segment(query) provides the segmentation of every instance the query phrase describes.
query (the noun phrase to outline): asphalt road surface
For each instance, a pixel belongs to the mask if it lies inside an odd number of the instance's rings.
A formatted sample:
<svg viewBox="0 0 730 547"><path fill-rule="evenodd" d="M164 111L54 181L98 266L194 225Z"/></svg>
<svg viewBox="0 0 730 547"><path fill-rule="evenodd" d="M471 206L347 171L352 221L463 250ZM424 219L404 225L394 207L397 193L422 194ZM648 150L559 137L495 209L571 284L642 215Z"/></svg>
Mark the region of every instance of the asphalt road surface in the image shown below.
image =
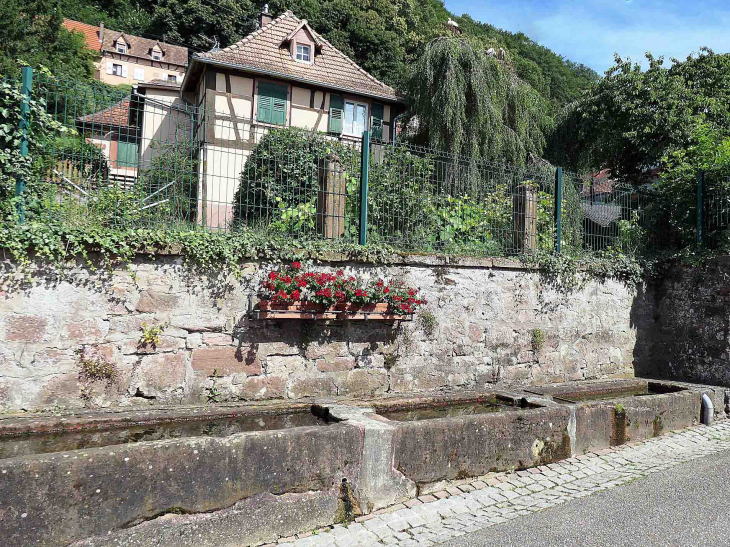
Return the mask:
<svg viewBox="0 0 730 547"><path fill-rule="evenodd" d="M660 471L622 486L614 488L456 538L442 545L468 547L660 547L670 546L685 547L730 547L730 451L725 451Z"/></svg>

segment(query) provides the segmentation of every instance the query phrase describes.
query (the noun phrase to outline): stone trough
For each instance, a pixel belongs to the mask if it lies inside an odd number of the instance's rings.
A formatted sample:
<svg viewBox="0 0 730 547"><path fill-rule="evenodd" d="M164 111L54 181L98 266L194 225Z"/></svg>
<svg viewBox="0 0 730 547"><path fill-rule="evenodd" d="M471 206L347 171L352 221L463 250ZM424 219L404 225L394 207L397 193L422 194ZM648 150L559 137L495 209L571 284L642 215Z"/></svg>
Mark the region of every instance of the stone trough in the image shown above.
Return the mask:
<svg viewBox="0 0 730 547"><path fill-rule="evenodd" d="M590 382L533 389L534 393L504 390L439 397L414 396L361 401L321 401L321 405L278 404L106 413L85 413L70 417L0 418L0 535L7 546L146 546L150 545L212 547L254 544L340 522L442 487L445 481L541 465L600 448L649 437L698 422L703 391L722 399L724 390L662 382L653 384L640 379L605 383ZM572 398L610 397L615 393L616 399L571 402Z"/></svg>

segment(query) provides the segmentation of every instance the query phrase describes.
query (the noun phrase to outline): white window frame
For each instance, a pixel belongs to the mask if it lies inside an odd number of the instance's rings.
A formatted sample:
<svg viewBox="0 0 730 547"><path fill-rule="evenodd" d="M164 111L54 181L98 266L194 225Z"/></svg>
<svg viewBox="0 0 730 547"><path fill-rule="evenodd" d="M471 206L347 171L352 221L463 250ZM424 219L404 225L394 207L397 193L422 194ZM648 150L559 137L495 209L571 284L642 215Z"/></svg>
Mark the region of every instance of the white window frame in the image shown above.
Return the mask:
<svg viewBox="0 0 730 547"><path fill-rule="evenodd" d="M116 76L123 76L123 69L124 69L123 65L114 63L112 65L112 74Z"/></svg>
<svg viewBox="0 0 730 547"><path fill-rule="evenodd" d="M312 63L312 49L311 45L307 44L296 44L295 56L295 60L302 62L308 63ZM304 59L306 50L306 59Z"/></svg>
<svg viewBox="0 0 730 547"><path fill-rule="evenodd" d="M178 78L176 74L167 74L166 81L168 82L172 82L177 83L177 78ZM175 79L170 79L173 78Z"/></svg>
<svg viewBox="0 0 730 547"><path fill-rule="evenodd" d="M152 53L152 59L156 61L161 61L162 59L162 52L153 50Z"/></svg>
<svg viewBox="0 0 730 547"><path fill-rule="evenodd" d="M353 116L356 111L358 106L362 106L365 107L365 115L363 131L368 129L369 123L369 106L367 103L345 99L343 106L343 130L342 134L347 136L360 137L362 133L353 132L351 127L348 127L347 114L347 108L348 104L353 105Z"/></svg>
<svg viewBox="0 0 730 547"><path fill-rule="evenodd" d="M127 52L127 44L123 42L117 42L116 47L116 52L122 54L126 54Z"/></svg>
<svg viewBox="0 0 730 547"><path fill-rule="evenodd" d="M145 81L144 70L143 68L135 67L134 70L134 79L140 81Z"/></svg>

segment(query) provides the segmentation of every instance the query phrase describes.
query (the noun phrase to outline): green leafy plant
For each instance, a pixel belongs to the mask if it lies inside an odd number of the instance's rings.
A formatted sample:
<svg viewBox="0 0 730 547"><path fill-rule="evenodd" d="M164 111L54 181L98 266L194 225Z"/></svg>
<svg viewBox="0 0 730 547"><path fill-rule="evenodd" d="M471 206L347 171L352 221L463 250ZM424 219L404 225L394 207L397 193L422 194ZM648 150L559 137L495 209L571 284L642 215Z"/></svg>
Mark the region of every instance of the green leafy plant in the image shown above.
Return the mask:
<svg viewBox="0 0 730 547"><path fill-rule="evenodd" d="M93 356L87 356L82 353L79 359L79 381L81 384L81 398L87 400L91 398L91 390L93 384L101 382L106 383L106 387L111 387L118 379L119 373L115 364L109 362L102 358Z"/></svg>
<svg viewBox="0 0 730 547"><path fill-rule="evenodd" d="M433 337L435 333L438 326L438 321L434 313L428 310L421 310L418 314L418 320L420 325L424 332L429 338Z"/></svg>
<svg viewBox="0 0 730 547"><path fill-rule="evenodd" d="M160 337L168 325L165 323L157 325L149 325L145 322L142 322L141 329L142 333L138 343L140 347L152 346L154 349L160 342Z"/></svg>
<svg viewBox="0 0 730 547"><path fill-rule="evenodd" d="M532 349L536 354L540 352L544 345L546 340L545 334L540 328L536 328L531 331L531 345Z"/></svg>
<svg viewBox="0 0 730 547"><path fill-rule="evenodd" d="M218 375L218 369L216 367L213 372L211 385L206 388L207 398L208 403L219 403L222 399L222 393L216 384L217 380L222 377Z"/></svg>

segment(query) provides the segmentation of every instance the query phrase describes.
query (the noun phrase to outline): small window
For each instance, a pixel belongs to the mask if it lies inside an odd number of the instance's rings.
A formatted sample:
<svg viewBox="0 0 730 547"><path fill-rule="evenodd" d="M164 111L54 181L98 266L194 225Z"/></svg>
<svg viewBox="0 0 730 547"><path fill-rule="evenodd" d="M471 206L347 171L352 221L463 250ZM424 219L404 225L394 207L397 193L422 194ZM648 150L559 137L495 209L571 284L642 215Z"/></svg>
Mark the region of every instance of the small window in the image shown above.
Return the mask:
<svg viewBox="0 0 730 547"><path fill-rule="evenodd" d="M311 62L310 47L309 45L299 45L299 43L296 47L296 60L307 62Z"/></svg>
<svg viewBox="0 0 730 547"><path fill-rule="evenodd" d="M127 47L126 43L122 42L118 42L116 45L116 50L118 53L125 54L127 53Z"/></svg>
<svg viewBox="0 0 730 547"><path fill-rule="evenodd" d="M174 74L168 74L167 77L167 81L170 82L176 83L177 81L177 76Z"/></svg>
<svg viewBox="0 0 730 547"><path fill-rule="evenodd" d="M346 101L344 105L344 122L343 133L347 135L359 137L367 129L366 124L368 108L366 104Z"/></svg>
<svg viewBox="0 0 730 547"><path fill-rule="evenodd" d="M123 76L123 66L118 64L113 64L112 70L112 74L116 75L117 76Z"/></svg>
<svg viewBox="0 0 730 547"><path fill-rule="evenodd" d="M162 53L159 51L154 51L153 49L152 54L152 59L157 61L161 61L162 59Z"/></svg>
<svg viewBox="0 0 730 547"><path fill-rule="evenodd" d="M135 68L134 71L134 78L135 80L144 81L145 76L144 75L144 69L142 68Z"/></svg>

